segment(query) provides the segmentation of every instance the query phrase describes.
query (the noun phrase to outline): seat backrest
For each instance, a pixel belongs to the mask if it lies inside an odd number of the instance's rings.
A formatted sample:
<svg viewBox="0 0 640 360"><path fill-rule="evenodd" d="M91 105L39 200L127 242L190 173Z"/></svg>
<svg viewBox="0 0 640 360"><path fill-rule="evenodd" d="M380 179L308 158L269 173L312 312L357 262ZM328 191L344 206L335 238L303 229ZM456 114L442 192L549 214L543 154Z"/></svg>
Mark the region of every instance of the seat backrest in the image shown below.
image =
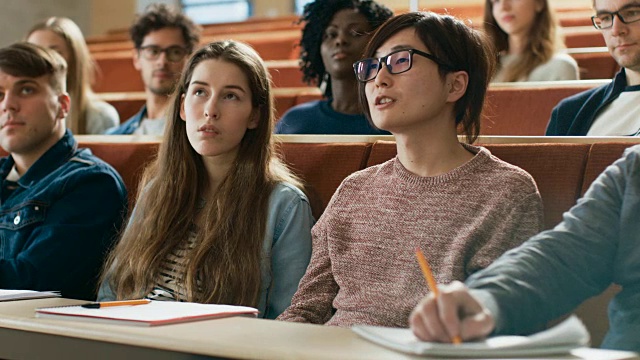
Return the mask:
<svg viewBox="0 0 640 360"><path fill-rule="evenodd" d="M497 84L490 87L487 94L483 112L480 134L485 135L532 136L541 136L545 134L547 125L554 107L563 99L570 96L592 88L600 84L599 82L573 83L561 86L556 84L548 85L523 85Z"/></svg>
<svg viewBox="0 0 640 360"><path fill-rule="evenodd" d="M159 142L127 142L121 143L113 142L109 143L105 142L80 142L78 147L90 148L93 154L100 158L114 167L121 176L124 182L128 192L129 204L130 210L134 207L139 184L144 170L156 157L159 146Z"/></svg>
<svg viewBox="0 0 640 360"><path fill-rule="evenodd" d="M367 167L377 165L391 159L397 155L397 150L395 141L386 141L380 140L373 143L369 157L368 157L366 165Z"/></svg>
<svg viewBox="0 0 640 360"><path fill-rule="evenodd" d="M591 52L569 53L577 61L580 71L580 80L593 79L612 79L619 69L620 68L618 64L608 51L602 52Z"/></svg>
<svg viewBox="0 0 640 360"><path fill-rule="evenodd" d="M576 26L564 28L562 30L565 37L565 44L567 48L599 47L606 46L602 33L596 29L592 26Z"/></svg>
<svg viewBox="0 0 640 360"><path fill-rule="evenodd" d="M363 169L370 151L371 143L280 143L277 149L284 160L292 169L295 173L303 179L306 185L306 191L310 199L314 215L317 220L340 184L345 178L354 172Z"/></svg>
<svg viewBox="0 0 640 360"><path fill-rule="evenodd" d="M585 193L595 179L610 165L622 156L623 153L626 148L636 145L635 143L593 143L590 149L581 190L581 196Z"/></svg>
<svg viewBox="0 0 640 360"><path fill-rule="evenodd" d="M544 206L544 215L545 229L552 228L561 221L563 213L574 205L580 194L585 166L590 144L491 144L486 146L494 155L503 160L523 169L533 176L541 195Z"/></svg>

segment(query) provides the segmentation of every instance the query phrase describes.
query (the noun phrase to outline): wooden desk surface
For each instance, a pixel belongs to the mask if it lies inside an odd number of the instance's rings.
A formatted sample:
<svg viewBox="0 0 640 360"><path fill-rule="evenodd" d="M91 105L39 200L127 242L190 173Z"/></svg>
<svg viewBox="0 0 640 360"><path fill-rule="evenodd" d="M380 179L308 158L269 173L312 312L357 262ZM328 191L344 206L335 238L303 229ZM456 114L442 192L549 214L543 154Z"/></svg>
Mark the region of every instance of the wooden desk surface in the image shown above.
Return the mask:
<svg viewBox="0 0 640 360"><path fill-rule="evenodd" d="M76 300L56 298L50 299L26 300L0 303L0 359L22 358L83 359L119 358L152 359L197 359L207 357L245 359L419 359L377 346L362 339L348 329L315 325L289 323L241 317L237 317L154 327L142 327L101 324L86 322L34 318L34 308L41 307L71 305L84 302ZM640 359L632 353L586 349L577 349L572 356L560 357L564 359Z"/></svg>

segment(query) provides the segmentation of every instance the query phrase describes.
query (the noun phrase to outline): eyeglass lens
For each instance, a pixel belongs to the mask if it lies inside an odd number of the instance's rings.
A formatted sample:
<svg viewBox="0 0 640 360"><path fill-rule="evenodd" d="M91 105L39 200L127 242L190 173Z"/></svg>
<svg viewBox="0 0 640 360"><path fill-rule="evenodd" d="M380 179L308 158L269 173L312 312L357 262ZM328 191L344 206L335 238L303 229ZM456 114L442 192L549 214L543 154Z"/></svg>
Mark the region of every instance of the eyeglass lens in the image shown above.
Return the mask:
<svg viewBox="0 0 640 360"><path fill-rule="evenodd" d="M167 60L172 62L176 62L183 59L187 52L185 49L179 46L172 46L164 49L157 46L150 46L142 47L141 50L145 58L149 60L154 60L158 58L162 52L166 53Z"/></svg>
<svg viewBox="0 0 640 360"><path fill-rule="evenodd" d="M634 7L632 8L624 9L617 12L607 13L598 14L592 18L595 26L598 28L603 29L609 28L613 26L614 17L618 16L619 20L626 24L638 21L640 20L640 7Z"/></svg>
<svg viewBox="0 0 640 360"><path fill-rule="evenodd" d="M378 59L375 58L365 59L356 64L356 70L357 76L360 81L367 81L375 78L381 67L380 61L386 64L388 72L395 75L409 70L411 66L411 51L402 50Z"/></svg>

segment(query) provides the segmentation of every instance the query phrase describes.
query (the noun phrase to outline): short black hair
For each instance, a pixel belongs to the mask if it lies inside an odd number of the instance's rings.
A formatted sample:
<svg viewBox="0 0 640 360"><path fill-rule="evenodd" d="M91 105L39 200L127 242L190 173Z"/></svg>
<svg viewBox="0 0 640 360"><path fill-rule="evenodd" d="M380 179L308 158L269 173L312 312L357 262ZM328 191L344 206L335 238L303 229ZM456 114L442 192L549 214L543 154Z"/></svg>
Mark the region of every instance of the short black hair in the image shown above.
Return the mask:
<svg viewBox="0 0 640 360"><path fill-rule="evenodd" d="M300 57L300 67L303 74L303 81L309 84L320 85L326 71L322 58L320 48L325 30L336 13L344 9L353 9L365 16L371 26L372 30L376 29L389 18L393 16L393 12L388 8L372 0L317 0L305 5L300 21L306 23L302 31L302 36L299 44L301 48ZM329 81L326 85L325 96L331 96L331 85Z"/></svg>
<svg viewBox="0 0 640 360"><path fill-rule="evenodd" d="M176 11L163 4L152 4L148 6L143 14L139 15L130 28L130 35L136 49L140 48L146 35L153 31L159 30L165 28L176 28L181 30L184 40L187 45L187 50L191 53L197 45L199 43L201 28L182 12Z"/></svg>

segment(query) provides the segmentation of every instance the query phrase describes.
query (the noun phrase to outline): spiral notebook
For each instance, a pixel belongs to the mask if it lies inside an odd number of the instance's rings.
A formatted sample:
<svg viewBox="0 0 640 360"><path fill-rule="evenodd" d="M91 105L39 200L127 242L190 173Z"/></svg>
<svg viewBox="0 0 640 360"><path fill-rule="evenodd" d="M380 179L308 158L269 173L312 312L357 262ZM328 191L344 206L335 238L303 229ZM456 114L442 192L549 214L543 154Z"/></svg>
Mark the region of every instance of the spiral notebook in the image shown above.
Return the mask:
<svg viewBox="0 0 640 360"><path fill-rule="evenodd" d="M565 354L576 348L588 346L590 339L589 334L582 322L575 316L571 316L561 323L547 330L528 336L497 336L488 338L482 341L464 343L455 345L451 344L424 342L417 339L410 329L393 328L370 326L355 326L351 329L362 337L377 344L402 352L419 355L442 357L457 357L462 358L475 357L515 357Z"/></svg>
<svg viewBox="0 0 640 360"><path fill-rule="evenodd" d="M258 313L257 309L251 307L227 305L191 303L187 302L152 301L148 304L140 305L117 306L95 309L84 308L80 305L43 308L36 309L35 317L113 324L141 326L153 326L212 319L240 315L246 315L255 317Z"/></svg>

